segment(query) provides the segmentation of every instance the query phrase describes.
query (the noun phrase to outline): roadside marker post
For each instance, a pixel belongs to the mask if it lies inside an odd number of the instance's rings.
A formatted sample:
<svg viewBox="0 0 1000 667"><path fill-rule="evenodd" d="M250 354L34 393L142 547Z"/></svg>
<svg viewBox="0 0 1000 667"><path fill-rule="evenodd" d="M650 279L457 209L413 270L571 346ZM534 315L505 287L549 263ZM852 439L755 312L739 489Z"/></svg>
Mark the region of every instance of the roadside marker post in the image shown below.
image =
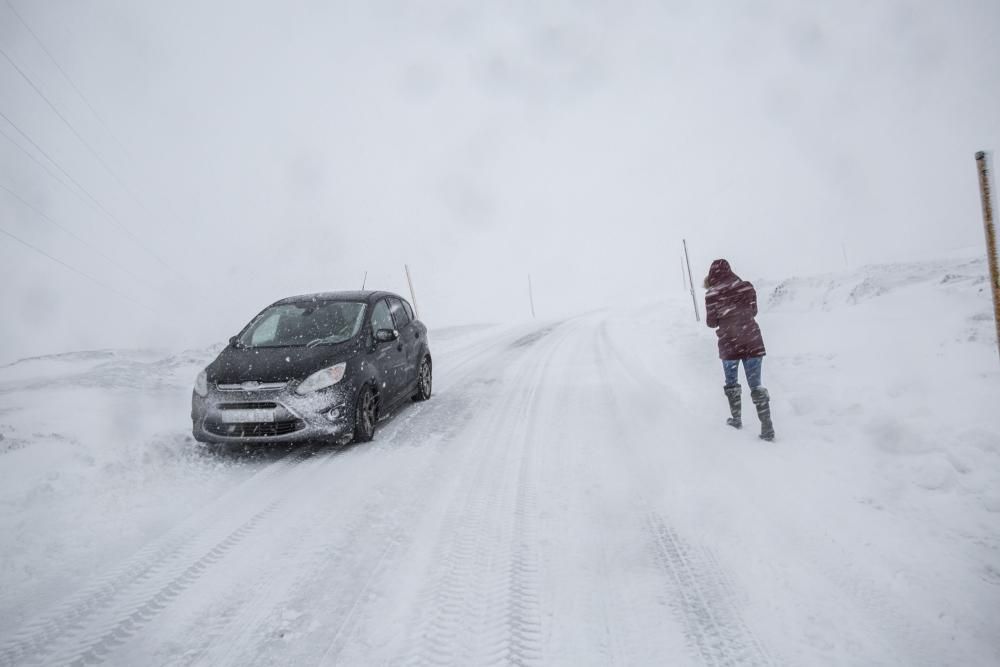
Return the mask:
<svg viewBox="0 0 1000 667"><path fill-rule="evenodd" d="M536 319L535 308L534 306L532 282L530 272L528 275L528 282L529 300L531 313L533 319Z"/></svg>
<svg viewBox="0 0 1000 667"><path fill-rule="evenodd" d="M417 319L419 319L419 310L415 294L411 273L407 264L404 264L404 267L408 283L414 310Z"/></svg>
<svg viewBox="0 0 1000 667"><path fill-rule="evenodd" d="M992 177L990 171L990 159L986 152L980 151L975 154L978 169L983 218L987 250L997 338L998 352L1000 352L1000 268L998 264L996 237L993 216L992 187Z"/></svg>
<svg viewBox="0 0 1000 667"><path fill-rule="evenodd" d="M685 261L687 266L688 281L690 285L690 292L692 299L696 321L696 322L700 322L700 317L693 279L692 278L690 263L686 241L686 239L682 239L684 248Z"/></svg>

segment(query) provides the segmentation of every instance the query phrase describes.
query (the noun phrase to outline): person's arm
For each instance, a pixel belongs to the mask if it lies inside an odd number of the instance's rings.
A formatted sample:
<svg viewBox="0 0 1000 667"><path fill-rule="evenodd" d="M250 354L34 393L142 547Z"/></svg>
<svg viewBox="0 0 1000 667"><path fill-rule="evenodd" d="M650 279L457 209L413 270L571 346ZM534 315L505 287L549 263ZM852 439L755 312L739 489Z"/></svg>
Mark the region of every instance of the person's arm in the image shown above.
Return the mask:
<svg viewBox="0 0 1000 667"><path fill-rule="evenodd" d="M706 325L711 328L716 328L718 324L717 312L716 308L715 299L706 294L705 301Z"/></svg>
<svg viewBox="0 0 1000 667"><path fill-rule="evenodd" d="M750 305L753 317L756 317L758 313L757 297L756 292L754 287L750 283Z"/></svg>

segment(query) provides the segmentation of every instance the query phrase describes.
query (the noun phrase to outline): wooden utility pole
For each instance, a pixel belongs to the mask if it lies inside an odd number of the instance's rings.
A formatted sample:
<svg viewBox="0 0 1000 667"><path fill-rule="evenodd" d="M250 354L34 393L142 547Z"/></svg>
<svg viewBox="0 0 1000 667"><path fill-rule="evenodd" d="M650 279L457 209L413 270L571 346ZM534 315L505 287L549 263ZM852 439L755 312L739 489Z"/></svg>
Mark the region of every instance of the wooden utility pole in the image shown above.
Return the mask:
<svg viewBox="0 0 1000 667"><path fill-rule="evenodd" d="M408 283L414 310L417 319L419 319L419 310L416 298L412 279L410 271L408 265L404 264L404 267Z"/></svg>
<svg viewBox="0 0 1000 667"><path fill-rule="evenodd" d="M528 277L529 300L532 317L534 320L536 317L533 298L533 291L531 277L529 272Z"/></svg>
<svg viewBox="0 0 1000 667"><path fill-rule="evenodd" d="M696 295L690 267L690 263L686 241L686 239L683 239L684 252L685 256L685 260L687 267L688 280L690 287L690 292L692 299L696 321L700 323L700 318Z"/></svg>
<svg viewBox="0 0 1000 667"><path fill-rule="evenodd" d="M984 151L978 151L975 156L978 167L983 216L993 301L998 348L1000 352L1000 268L998 264L996 238L993 217L992 192L992 180L990 172L988 156Z"/></svg>

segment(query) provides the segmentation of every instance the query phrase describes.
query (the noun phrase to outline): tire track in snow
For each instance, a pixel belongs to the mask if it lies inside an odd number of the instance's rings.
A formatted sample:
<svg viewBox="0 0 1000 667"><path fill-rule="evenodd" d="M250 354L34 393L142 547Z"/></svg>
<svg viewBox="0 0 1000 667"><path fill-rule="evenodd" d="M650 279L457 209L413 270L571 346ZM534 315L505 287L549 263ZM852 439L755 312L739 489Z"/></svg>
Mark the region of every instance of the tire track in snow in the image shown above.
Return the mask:
<svg viewBox="0 0 1000 667"><path fill-rule="evenodd" d="M712 556L695 550L679 536L660 514L650 511L647 517L650 533L655 537L656 555L663 570L669 573L680 598L671 600L672 605L679 609L689 628L689 638L697 644L699 652L704 659L714 665L752 665L772 663L761 643L749 629L732 602L732 593L726 582L726 576Z"/></svg>
<svg viewBox="0 0 1000 667"><path fill-rule="evenodd" d="M181 593L199 579L209 567L216 563L239 543L266 517L274 512L280 503L276 500L263 510L259 512L217 544L210 550L185 568L153 595L135 607L131 614L117 623L75 657L76 650L58 657L53 661L60 664L71 664L75 667L102 662L114 648L118 647L150 621Z"/></svg>
<svg viewBox="0 0 1000 667"><path fill-rule="evenodd" d="M159 576L159 572L180 556L191 543L216 520L225 520L226 506L243 502L240 498L253 492L258 486L266 486L272 478L286 474L314 453L316 446L290 452L222 495L204 512L141 549L127 563L95 581L62 603L24 626L0 647L0 664L12 665L43 656L52 649L53 642L70 636L82 629L91 617L111 607L132 587Z"/></svg>
<svg viewBox="0 0 1000 667"><path fill-rule="evenodd" d="M505 608L505 613L502 619L509 631L507 635L516 634L520 636L527 634L523 629L525 625L525 589L523 585L519 588L518 601ZM324 655L322 662L326 663L339 656L344 647L346 631L344 627L338 627L330 647ZM506 655L520 656L528 652L520 642L502 642L502 646L493 645L495 649ZM452 591L450 600L436 597L431 603L434 609L448 608L452 609L456 608L456 598L460 596ZM517 573L508 572L508 578L518 583L507 582L508 588L523 583L523 576L529 568L523 559ZM509 596L503 594L498 584L490 588L483 587L482 596L490 597L491 589L493 597L501 597L506 601ZM486 561L492 556L492 552L476 547L475 552L481 561ZM493 467L488 465L489 457L479 458L480 470L488 469L493 471ZM478 450L469 448L464 454L464 460L470 460L477 456ZM448 462L439 457L435 459L437 466L445 466ZM481 536L485 526L479 522L475 527ZM490 618L478 615L481 623L487 622ZM503 447L494 447L493 452L502 453ZM455 428L453 433L445 439L449 439L462 428ZM431 664L441 662L437 659L430 659ZM509 404L512 400L509 394L505 402ZM500 409L496 414L501 415L507 411ZM527 364L526 357L518 363ZM463 546L459 550L471 549L471 547ZM484 395L479 402L487 402ZM462 539L463 544L469 544L468 540ZM419 606L422 610L428 608L424 605ZM454 470L449 468L450 473L454 475ZM469 617L462 617L467 623ZM496 428L491 428L490 431L496 432ZM464 536L470 534L463 531ZM488 360L479 359L485 363ZM491 393L484 390L484 394Z"/></svg>
<svg viewBox="0 0 1000 667"><path fill-rule="evenodd" d="M546 339L540 336L514 348L528 347L531 353L521 358L506 381L516 389L504 392L490 419L469 436L477 439L478 465L451 503L440 532L444 539L437 548L435 572L419 598L415 637L407 664L422 665L466 664L534 664L542 659L542 629L539 594L540 566L536 552L537 534L534 524L536 505L531 454L525 450L534 421L532 410L540 382L549 367L553 352L565 336Z"/></svg>
<svg viewBox="0 0 1000 667"><path fill-rule="evenodd" d="M837 588L842 594L876 620L881 631L878 636L885 642L884 652L890 656L907 655L907 664L931 667L941 664L941 656L953 656L954 648L934 639L924 630L918 628L901 602L878 585L874 576L861 571L849 553L843 552L835 559L831 557L831 546L827 538L817 535L811 526L801 526L799 530L787 532L779 537L790 542L794 551L807 556L817 571ZM605 321L601 328L601 337L604 345L629 376L630 380L639 387L654 386L661 392L673 390L652 374L630 360L612 343ZM652 406L643 394L644 405Z"/></svg>
<svg viewBox="0 0 1000 667"><path fill-rule="evenodd" d="M275 483L318 450L320 446L308 446L288 453L224 493L196 516L187 520L141 549L123 565L74 594L66 601L30 621L0 645L0 665L17 664L33 656L41 658L52 650L54 642L64 643L72 636L82 631L92 617L120 605L119 600L137 586L145 590L148 581L162 579L162 571L183 555L200 536L217 522L231 518L230 506L243 507L242 517L252 513L254 507L261 508L261 501L254 495L261 489L271 491L276 489ZM475 346L467 346L458 357L457 366L466 366L477 359ZM501 333L499 339L509 339L515 334ZM292 489L295 483L290 482L282 488Z"/></svg>
<svg viewBox="0 0 1000 667"><path fill-rule="evenodd" d="M536 551L537 537L533 520L536 504L533 480L533 458L534 448L528 445L534 425L533 410L538 384L545 375L552 358L551 352L539 372L534 388L521 406L522 413L516 423L523 426L512 434L513 438L522 441L521 462L515 477L514 505L510 529L510 553L509 560L494 588L492 607L503 612L495 617L490 632L496 639L492 647L491 664L524 665L536 663L542 659L539 590L539 568Z"/></svg>
<svg viewBox="0 0 1000 667"><path fill-rule="evenodd" d="M346 636L350 627L358 622L362 615L354 613L357 605L352 605L352 611L339 626L321 662L326 664L338 657L344 648ZM431 472L420 476L420 480L437 478L439 473L444 475L446 466L450 474L454 473L443 456L435 456ZM523 607L515 604L506 617L515 626L523 617ZM488 402L489 389L484 388L480 393L479 399L474 406L469 406L466 414L470 417L480 404ZM449 441L466 427L464 422L460 424L452 424L442 440ZM501 359L501 351L494 350L486 360L481 355L477 355L481 365L491 364L494 358ZM367 583L375 579L375 575L386 569L385 564L375 566L366 581L365 590L369 587ZM413 504L411 508L413 512L399 522L403 525L412 525L418 505ZM395 538L388 553L394 557L403 545L403 541ZM465 459L470 461L475 455L475 449L465 453ZM468 373L470 377L479 370L475 368ZM416 487L426 482L415 482ZM515 648L512 653L520 654ZM365 592L360 591L359 599Z"/></svg>
<svg viewBox="0 0 1000 667"><path fill-rule="evenodd" d="M599 562L600 568L599 572L603 594L600 609L603 625L604 640L602 644L603 651L606 658L605 665L629 664L625 656L624 644L616 628L618 624L612 623L612 614L610 608L610 601L616 597L609 587L609 582L611 569L609 563L607 544L602 540L599 544ZM621 623L622 619L616 619Z"/></svg>
<svg viewBox="0 0 1000 667"><path fill-rule="evenodd" d="M635 516L605 491L606 477L617 478L616 470L622 467L621 459L613 446L617 441L613 428L604 420L592 420L607 410L606 387L600 384L588 387L585 383L574 382L569 392L559 397L559 408L564 401L570 403L570 414L591 415L591 421L574 427L583 429L585 435L576 439L557 433L550 438L565 450L554 452L555 459L563 466L567 460L573 467L571 478L580 483L589 478L596 488L585 488L581 498L584 512L576 512L574 518L588 527L581 532L588 533L589 526L606 524L610 515L612 523L622 525L622 510L628 518ZM592 562L584 561L597 572L590 580L598 595L589 599L591 613L597 617L597 627L600 633L599 646L600 657L596 665L625 665L642 664L643 660L630 651L646 634L635 627L635 616L647 610L639 611L636 600L623 595L622 567L613 567L609 546L613 542L600 534L593 544L586 545L597 551ZM579 340L577 346L568 357L579 363L581 357L596 367L597 361L589 330L588 336ZM580 446L588 444L589 448L581 451ZM588 549L581 549L585 556Z"/></svg>
<svg viewBox="0 0 1000 667"><path fill-rule="evenodd" d="M217 608L219 599L208 598L210 609L193 613L185 611L181 623L174 623L176 636L188 647L182 656L170 656L169 663L222 664L223 660L217 655L208 655L209 649L221 647L233 650L244 649L267 632L251 633L258 628L250 622L267 614L287 580L282 574L290 572L300 579L309 572L301 569L303 553L307 553L303 543L312 536L319 516L334 506L343 488L329 484L330 475L357 451L355 447L332 451L309 470L310 474L282 497L282 506L293 508L265 534L257 538L265 541L257 551L269 554L266 560L253 559L249 566L251 570L233 583L232 597L221 610ZM131 647L136 662L148 659L148 654L143 654L142 647ZM217 579L225 578L245 564L235 564ZM155 639L160 645L167 644L171 638L159 636ZM281 545L281 553L273 554L271 545ZM198 645L190 646L191 637L198 637ZM244 551L255 547L252 543L242 545ZM196 606L204 600L187 601ZM245 659L231 664L247 664Z"/></svg>
<svg viewBox="0 0 1000 667"><path fill-rule="evenodd" d="M524 468L521 472L515 516L514 534L518 536L512 566L509 575L506 619L507 650L503 656L515 664L527 664L541 660L543 656L541 648L542 629L539 592L540 570L537 551L538 537L534 518L537 514L536 487L532 480L532 471L528 465L530 459L526 456Z"/></svg>
<svg viewBox="0 0 1000 667"><path fill-rule="evenodd" d="M417 466L384 466L381 472L396 472L399 489L392 495L406 503L395 515L383 516L381 504L369 503L366 510L352 515L346 527L334 538L321 540L289 567L299 574L290 582L282 582L280 597L284 609L322 611L322 619L312 633L324 638L318 660L310 649L307 655L291 658L285 655L269 657L266 643L258 649L249 641L241 646L238 654L212 663L239 665L258 663L288 662L293 663L317 661L322 664L334 663L352 631L364 617L364 609L383 595L378 584L397 559L409 540L408 532L423 508L418 491L440 473L443 462L432 452ZM272 608L245 626L244 636L266 635L271 626L269 619L275 606L274 599L265 594L261 599ZM316 581L325 584L317 596Z"/></svg>
<svg viewBox="0 0 1000 667"><path fill-rule="evenodd" d="M241 665L264 661L336 662L356 627L365 619L365 611L382 597L379 582L411 540L415 525L426 504L426 489L434 487L430 481L454 471L443 469L454 461L442 456L441 445L450 442L483 403L489 400L489 391L484 387L471 402L465 394L450 394L448 387L461 385L483 371L494 359L496 346L491 345L485 354L479 348L466 357L449 360L449 368L460 368L465 372L449 375L437 400L408 409L405 420L394 420L373 444L387 454L414 439L411 427L424 428L426 442L418 446L437 443L437 451L428 452L416 466L408 465L397 456L376 467L380 477L393 487L392 497L403 500L394 516L379 516L380 505L370 504L367 511L350 513L346 525L339 528L334 538L315 540L311 549L298 540L284 552L297 555L284 563L281 570L298 573L293 579L285 576L266 577L267 583L256 588L252 601L241 603L245 610L228 612L223 623L217 623L199 650L187 654L186 661ZM312 636L325 635L325 651L320 655L305 648L305 654L276 656L267 652L274 649L275 607L287 610L323 609L322 620L307 632ZM341 506L343 497L362 496L373 480L358 477L353 487L338 488L327 495L310 498L310 503L317 506ZM212 638L219 638L233 624L241 630L225 642L231 648L221 653L212 649ZM333 532L320 518L312 527L312 532ZM357 450L358 456L371 453L371 444ZM316 581L326 584L317 598ZM472 457L474 452L461 452L464 457Z"/></svg>
<svg viewBox="0 0 1000 667"><path fill-rule="evenodd" d="M61 664L90 664L101 661L112 650L124 644L152 619L166 610L210 568L215 565L243 542L288 501L288 490L297 488L317 475L322 469L322 465L300 465L321 447L315 444L298 452L290 459L290 470L278 478L282 483L260 492L255 485L232 498L227 493L223 496L239 507L237 512L211 517L193 537L168 557L159 562L144 575L120 591L113 603L93 614L90 620L79 623L62 636L56 638L34 661L57 652L64 657L55 661ZM340 452L334 452L326 459L335 458ZM252 491L254 496L249 499L242 498Z"/></svg>
<svg viewBox="0 0 1000 667"><path fill-rule="evenodd" d="M510 472L505 469L502 477L496 474L506 458L514 458L504 444L485 439L491 456L484 456L461 502L456 502L444 533L454 535L445 551L440 577L425 596L429 603L419 606L435 610L422 633L423 640L418 650L417 664L451 664L464 662L475 650L482 634L486 635L486 649L493 659L501 659L506 655L516 658L526 652L518 643L510 640L521 626L526 615L523 604L507 604L511 590L526 591L521 575L525 573L523 556L520 571L504 565L486 581L486 574L498 567L493 561L498 546L493 524L487 519L502 512L500 490L487 491L490 478L501 478L501 488L509 485ZM488 430L498 433L516 405L524 396L510 395L496 412ZM471 625L478 629L476 636L468 637L465 631Z"/></svg>
<svg viewBox="0 0 1000 667"><path fill-rule="evenodd" d="M708 550L694 549L680 536L667 519L652 506L645 492L640 491L638 495L644 508L651 549L658 565L669 581L667 601L685 627L688 644L705 663L712 665L768 665L774 663L763 645L750 629L734 604L728 577ZM651 484L647 478L647 468L635 446L631 423L622 415L622 407L614 393L610 392L609 397L614 417L629 446L625 448L634 468L635 475L647 488ZM598 365L606 386L614 386L606 360L610 356L620 361L620 356L609 339L605 321L600 325L596 342ZM641 397L649 387L636 379L631 367L621 364L636 386Z"/></svg>
<svg viewBox="0 0 1000 667"><path fill-rule="evenodd" d="M321 541L311 549L303 548L303 542L316 537L319 516L336 505L344 487L333 487L325 482L331 469L339 464L345 453L361 454L361 450L355 447L347 450L336 450L308 469L308 476L298 476L295 487L282 487L279 500L275 501L275 508L287 506L293 508L291 522L285 517L267 533L267 542L284 545L281 558L269 558L266 563L295 574L290 582L287 576L259 577L245 583L254 589L250 600L216 618L204 618L207 627L197 629L198 634L225 640L220 644L238 652L238 656L212 657L210 663L247 664L255 657L247 648L255 646L255 638L270 636L266 623L276 600L292 591L305 591L313 589L316 581L328 581L329 570L346 568L353 572L363 572L368 566L363 557L352 553L352 547L375 522L371 513L359 513L353 517L350 529L335 542L332 538ZM126 619L95 643L105 650L84 652L84 664L121 646L140 629ZM171 586L166 602L175 602L182 592L196 582L187 577L183 587ZM393 445L392 439L384 439L374 445L365 445L369 449L386 450ZM241 641L234 642L225 633L238 623ZM386 465L380 470L387 478L399 471L398 466ZM189 651L184 659L190 661L210 647L203 644L200 651ZM166 604L157 604L152 607L159 613L164 611ZM128 609L139 602L135 600L132 604L118 605L118 609ZM408 469L402 472L414 477L419 469ZM324 569L317 571L314 566L319 562L327 563ZM258 612L256 625L250 625L254 611ZM365 482L358 478L356 485L359 489ZM388 549L378 561L385 562ZM213 564L218 558L210 558L206 564ZM144 609L150 606L148 601L141 604ZM250 628L262 631L254 635Z"/></svg>

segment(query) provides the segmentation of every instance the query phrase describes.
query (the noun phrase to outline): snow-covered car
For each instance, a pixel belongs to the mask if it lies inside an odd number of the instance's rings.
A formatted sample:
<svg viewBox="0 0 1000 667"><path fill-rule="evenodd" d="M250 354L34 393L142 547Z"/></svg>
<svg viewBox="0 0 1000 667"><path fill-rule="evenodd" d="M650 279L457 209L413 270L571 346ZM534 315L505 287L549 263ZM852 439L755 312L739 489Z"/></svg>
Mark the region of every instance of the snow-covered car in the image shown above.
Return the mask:
<svg viewBox="0 0 1000 667"><path fill-rule="evenodd" d="M406 400L428 400L432 389L432 360L424 324L417 320L410 304L394 293L368 291L323 293L290 297L274 303L257 315L240 333L230 339L228 346L197 377L192 396L193 436L200 442L218 444L255 444L317 440L340 442L372 440L379 417Z"/></svg>

